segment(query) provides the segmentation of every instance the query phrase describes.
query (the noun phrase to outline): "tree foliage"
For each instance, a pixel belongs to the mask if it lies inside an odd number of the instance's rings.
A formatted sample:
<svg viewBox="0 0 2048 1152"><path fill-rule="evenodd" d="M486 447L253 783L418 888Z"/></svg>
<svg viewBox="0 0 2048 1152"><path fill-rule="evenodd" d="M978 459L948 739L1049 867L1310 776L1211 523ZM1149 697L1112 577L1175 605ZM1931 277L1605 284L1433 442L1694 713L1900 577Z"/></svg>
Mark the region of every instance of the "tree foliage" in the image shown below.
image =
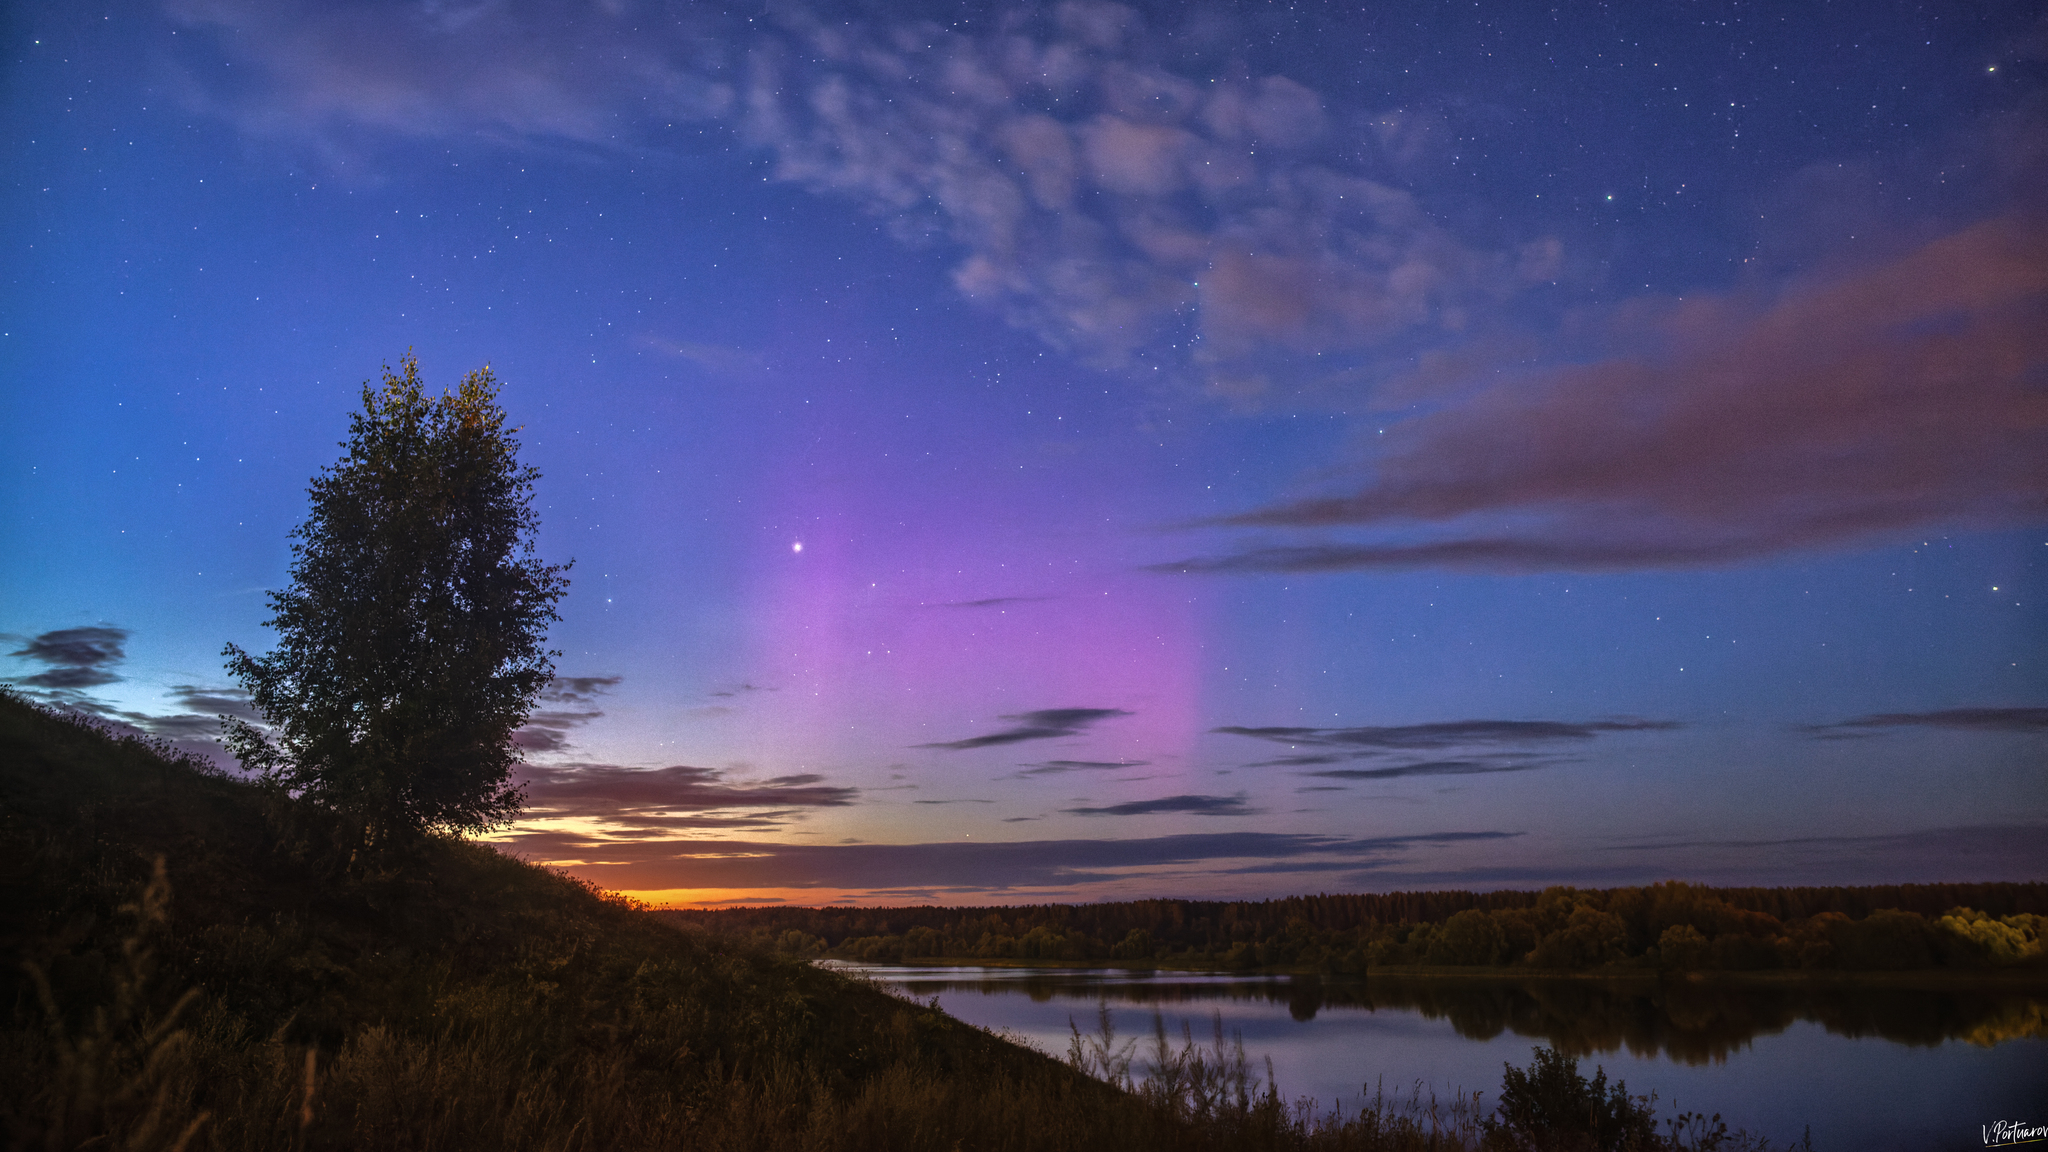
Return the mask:
<svg viewBox="0 0 2048 1152"><path fill-rule="evenodd" d="M302 800L336 813L355 849L367 849L429 828L471 833L502 825L519 811L523 797L509 775L519 756L511 738L554 673L544 636L566 587L566 565L550 566L536 558L532 489L538 470L520 464L489 367L468 374L453 392L430 398L422 388L416 357L407 353L395 374L387 365L379 388L366 383L339 461L318 473L309 486L310 515L295 531L290 586L269 596L279 645L260 657L228 644L228 670L249 692L269 731L239 720L229 722L228 745L244 765Z"/></svg>
<svg viewBox="0 0 2048 1152"><path fill-rule="evenodd" d="M1503 966L1537 969L1697 970L2048 967L2048 883L1949 884L1824 888L1714 888L1671 882L1645 887L1319 895L1239 902L1167 900L990 908L767 908L669 912L672 918L771 947L790 930L847 960L890 961L920 958L1153 961L1170 966L1289 969L1343 975L1386 966Z"/></svg>

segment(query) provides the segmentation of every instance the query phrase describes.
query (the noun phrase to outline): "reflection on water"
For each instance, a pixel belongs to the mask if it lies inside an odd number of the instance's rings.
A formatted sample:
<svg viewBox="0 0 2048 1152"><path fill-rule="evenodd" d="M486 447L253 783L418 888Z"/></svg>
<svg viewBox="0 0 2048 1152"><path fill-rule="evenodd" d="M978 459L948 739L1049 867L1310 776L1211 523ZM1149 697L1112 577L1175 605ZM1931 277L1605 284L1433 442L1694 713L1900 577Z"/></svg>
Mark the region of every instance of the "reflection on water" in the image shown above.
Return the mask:
<svg viewBox="0 0 2048 1152"><path fill-rule="evenodd" d="M1427 1019L1444 1019L1463 1038L1485 1041L1510 1032L1579 1056L1622 1050L1692 1065L1723 1061L1761 1035L1778 1034L1799 1020L1818 1024L1831 1034L1928 1048L1957 1040L1986 1047L2017 1038L2048 1038L2048 1003L2034 990L1725 984L1708 982L1603 981L1586 979L1425 979L1379 975L1368 980L1309 976L1247 976L1090 970L909 968L866 969L920 998L951 992L1026 995L1033 1002L1067 1001L1187 1009L1211 1002L1259 1002L1285 1006L1294 1021L1308 1022L1326 1008L1414 1010Z"/></svg>
<svg viewBox="0 0 2048 1152"><path fill-rule="evenodd" d="M1798 1141L1807 1125L1822 1152L1981 1147L1980 1126L1996 1119L2048 1122L2048 991L2025 989L1875 988L1583 980L1278 977L1162 972L885 966L857 970L974 1024L998 1029L1056 1055L1067 1050L1071 1020L1088 1029L1100 1003L1110 1006L1120 1037L1140 1039L1141 1057L1156 1026L1172 1037L1210 1035L1212 1024L1240 1037L1255 1065L1271 1059L1283 1093L1352 1107L1377 1084L1404 1093L1418 1081L1428 1089L1497 1092L1503 1064L1527 1065L1532 1047L1544 1043L1599 1065L1634 1094L1657 1092L1665 1116L1684 1110L1718 1114L1779 1146Z"/></svg>

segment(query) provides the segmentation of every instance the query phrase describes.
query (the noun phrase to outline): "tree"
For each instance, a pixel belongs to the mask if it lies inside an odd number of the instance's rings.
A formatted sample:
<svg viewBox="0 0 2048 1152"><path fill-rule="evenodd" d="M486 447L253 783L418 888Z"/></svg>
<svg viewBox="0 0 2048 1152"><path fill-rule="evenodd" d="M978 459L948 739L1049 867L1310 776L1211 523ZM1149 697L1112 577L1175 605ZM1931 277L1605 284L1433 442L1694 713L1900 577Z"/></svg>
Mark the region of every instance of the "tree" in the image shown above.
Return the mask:
<svg viewBox="0 0 2048 1152"><path fill-rule="evenodd" d="M535 557L532 489L538 470L518 464L515 429L506 429L489 366L465 376L457 390L432 399L422 391L416 357L408 351L397 374L385 366L380 389L365 383L340 462L322 469L309 485L310 515L295 531L289 588L269 594L278 647L260 658L228 644L228 670L248 691L271 732L231 719L227 743L242 764L301 800L333 813L352 855L431 829L470 833L504 825L522 808L523 794L508 778L520 755L511 740L555 670L543 640L567 586L566 565L548 566Z"/></svg>
<svg viewBox="0 0 2048 1152"><path fill-rule="evenodd" d="M1466 909L1455 914L1445 921L1430 942L1423 962L1434 965L1492 965L1499 962L1507 948L1505 933L1489 912L1478 909Z"/></svg>

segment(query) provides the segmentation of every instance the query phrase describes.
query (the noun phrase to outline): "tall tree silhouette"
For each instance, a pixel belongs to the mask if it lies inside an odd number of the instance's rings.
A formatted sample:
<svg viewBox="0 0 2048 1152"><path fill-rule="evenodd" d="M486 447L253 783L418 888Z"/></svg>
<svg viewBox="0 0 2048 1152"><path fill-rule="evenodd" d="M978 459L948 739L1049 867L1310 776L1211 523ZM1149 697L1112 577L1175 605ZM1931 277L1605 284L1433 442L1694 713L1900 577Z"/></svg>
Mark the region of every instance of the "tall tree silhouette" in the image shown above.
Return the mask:
<svg viewBox="0 0 2048 1152"><path fill-rule="evenodd" d="M545 565L535 555L534 468L520 465L489 367L468 374L455 391L431 398L422 389L416 357L409 351L376 389L366 383L340 461L319 471L309 486L310 515L295 531L290 586L269 596L279 646L261 657L227 645L229 672L247 689L270 730L230 720L227 743L243 764L301 800L339 815L338 830L352 856L429 829L474 833L504 824L521 809L522 793L508 778L519 754L511 738L554 673L544 636L567 586L566 565Z"/></svg>

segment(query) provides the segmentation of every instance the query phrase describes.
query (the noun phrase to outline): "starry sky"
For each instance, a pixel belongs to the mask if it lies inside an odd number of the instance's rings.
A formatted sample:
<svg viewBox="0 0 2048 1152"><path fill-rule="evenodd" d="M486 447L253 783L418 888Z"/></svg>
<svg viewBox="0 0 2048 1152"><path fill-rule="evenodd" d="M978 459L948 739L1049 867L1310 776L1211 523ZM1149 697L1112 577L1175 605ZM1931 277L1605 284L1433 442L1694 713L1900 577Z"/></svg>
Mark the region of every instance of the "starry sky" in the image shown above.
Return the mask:
<svg viewBox="0 0 2048 1152"><path fill-rule="evenodd" d="M0 674L18 691L208 752L220 717L249 711L220 662L224 643L268 649L266 591L283 585L309 478L334 459L363 384L412 349L436 389L488 362L538 483L542 557L575 565L553 641L560 675L521 734L529 811L497 844L657 903L982 903L1691 881L1754 884L2041 879L2048 859L2048 26L2033 3L1747 5L810 2L728 8L634 0L28 2L5 11L0 215Z"/></svg>

